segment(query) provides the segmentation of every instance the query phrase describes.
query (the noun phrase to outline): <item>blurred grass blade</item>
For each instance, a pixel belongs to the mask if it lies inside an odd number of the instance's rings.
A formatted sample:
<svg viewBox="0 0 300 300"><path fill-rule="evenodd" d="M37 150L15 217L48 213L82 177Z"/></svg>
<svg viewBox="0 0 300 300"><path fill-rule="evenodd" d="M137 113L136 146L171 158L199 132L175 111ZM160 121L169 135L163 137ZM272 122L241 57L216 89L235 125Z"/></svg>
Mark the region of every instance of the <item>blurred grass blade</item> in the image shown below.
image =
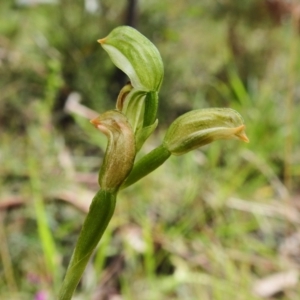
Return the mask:
<svg viewBox="0 0 300 300"><path fill-rule="evenodd" d="M12 293L17 291L17 286L14 274L11 258L9 250L5 231L3 221L3 216L1 212L0 214L0 242L1 240L0 247L0 256L2 261L3 271L6 282L6 284L10 292Z"/></svg>
<svg viewBox="0 0 300 300"><path fill-rule="evenodd" d="M230 66L228 70L229 79L229 83L238 100L241 105L246 105L249 101L249 96L244 84L239 76L235 67L231 66Z"/></svg>
<svg viewBox="0 0 300 300"><path fill-rule="evenodd" d="M48 218L46 210L44 203L43 196L42 186L39 171L39 165L35 158L29 154L28 157L28 165L30 178L31 192L37 224L38 233L44 254L45 260L46 265L48 274L51 275L54 285L54 287L57 287L59 283L59 277L58 266L57 262L58 254L56 250L55 242L48 223Z"/></svg>

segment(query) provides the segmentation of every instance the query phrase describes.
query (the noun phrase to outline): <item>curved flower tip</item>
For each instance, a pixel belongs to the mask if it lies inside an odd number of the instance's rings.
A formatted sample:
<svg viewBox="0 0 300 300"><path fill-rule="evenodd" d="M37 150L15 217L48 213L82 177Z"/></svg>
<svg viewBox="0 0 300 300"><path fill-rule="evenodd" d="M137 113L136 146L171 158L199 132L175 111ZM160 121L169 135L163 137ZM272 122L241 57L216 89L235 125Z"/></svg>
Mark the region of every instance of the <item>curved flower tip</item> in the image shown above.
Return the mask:
<svg viewBox="0 0 300 300"><path fill-rule="evenodd" d="M97 42L101 44L104 44L106 39L107 38L101 38L103 39L98 39Z"/></svg>
<svg viewBox="0 0 300 300"><path fill-rule="evenodd" d="M235 135L238 139L247 143L249 143L249 139L246 134L245 132L245 128L246 126L244 125L242 125L234 129L237 131L234 133Z"/></svg>
<svg viewBox="0 0 300 300"><path fill-rule="evenodd" d="M104 113L90 121L96 128L107 136L108 140L107 147L99 175L99 181L100 187L104 190L117 190L119 187L127 177L132 168L134 161L136 152L134 132L126 117L120 112L116 110L112 110Z"/></svg>
<svg viewBox="0 0 300 300"><path fill-rule="evenodd" d="M103 123L99 117L96 118L91 120L90 119L90 123L94 125L94 127L98 129L100 131L106 135L109 135L109 131L107 127Z"/></svg>
<svg viewBox="0 0 300 300"><path fill-rule="evenodd" d="M120 91L117 99L116 106L117 110L118 110L124 113L123 109L126 98L130 92L131 91L133 90L133 87L129 81Z"/></svg>

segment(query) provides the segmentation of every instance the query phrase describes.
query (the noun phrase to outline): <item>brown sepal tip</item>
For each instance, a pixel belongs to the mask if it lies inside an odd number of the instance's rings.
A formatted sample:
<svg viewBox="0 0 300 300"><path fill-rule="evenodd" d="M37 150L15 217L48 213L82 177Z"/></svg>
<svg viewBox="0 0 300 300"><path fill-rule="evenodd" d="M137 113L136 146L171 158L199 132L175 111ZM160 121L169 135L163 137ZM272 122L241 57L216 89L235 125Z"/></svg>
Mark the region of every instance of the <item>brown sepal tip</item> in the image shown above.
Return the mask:
<svg viewBox="0 0 300 300"><path fill-rule="evenodd" d="M97 42L101 44L104 44L106 39L107 38L101 38L103 39L98 39Z"/></svg>
<svg viewBox="0 0 300 300"><path fill-rule="evenodd" d="M245 125L242 125L238 127L236 132L235 135L241 140L247 143L251 142L249 140L249 139L246 134L244 130L245 130Z"/></svg>

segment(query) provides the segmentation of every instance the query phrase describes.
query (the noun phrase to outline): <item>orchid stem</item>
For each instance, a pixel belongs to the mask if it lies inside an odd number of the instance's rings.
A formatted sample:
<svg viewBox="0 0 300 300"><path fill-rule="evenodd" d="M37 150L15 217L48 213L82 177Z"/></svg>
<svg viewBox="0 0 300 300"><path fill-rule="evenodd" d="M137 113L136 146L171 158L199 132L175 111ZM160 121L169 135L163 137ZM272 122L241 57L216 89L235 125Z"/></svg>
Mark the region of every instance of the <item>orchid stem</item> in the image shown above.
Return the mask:
<svg viewBox="0 0 300 300"><path fill-rule="evenodd" d="M163 164L170 156L171 154L169 150L164 147L164 145L160 145L160 146L154 149L139 160L135 163L131 172L127 178L122 185L120 189L124 189L133 184L153 171Z"/></svg>
<svg viewBox="0 0 300 300"><path fill-rule="evenodd" d="M117 191L113 191L99 190L93 199L89 210L78 238L78 240L69 264L58 298L60 300L70 300L81 278L87 264L93 252L101 238L114 212L116 201Z"/></svg>

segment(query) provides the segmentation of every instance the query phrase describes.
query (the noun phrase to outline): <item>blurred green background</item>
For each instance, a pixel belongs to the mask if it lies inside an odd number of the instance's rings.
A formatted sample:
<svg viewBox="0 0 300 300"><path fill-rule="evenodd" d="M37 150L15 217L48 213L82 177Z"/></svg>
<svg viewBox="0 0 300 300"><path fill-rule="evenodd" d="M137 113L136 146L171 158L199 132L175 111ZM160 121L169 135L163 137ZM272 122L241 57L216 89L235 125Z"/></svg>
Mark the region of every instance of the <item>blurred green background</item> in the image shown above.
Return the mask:
<svg viewBox="0 0 300 300"><path fill-rule="evenodd" d="M230 107L239 111L244 117L250 144L228 141L219 141L183 156L173 157L152 174L120 193L115 214L103 239L85 273L74 299L113 300L170 300L181 299L198 300L299 299L300 239L300 117L300 5L298 1L273 0L221 0L215 1L175 0L80 0L1 0L0 6L0 299L16 300L21 299L49 300L55 298L90 202L97 188L97 175L105 147L105 139L92 126L87 118L91 113L87 108L101 113L114 107L117 94L127 79L111 62L96 40L105 37L114 27L125 24L136 27L158 47L165 65L165 77L160 96L159 127L140 152L145 154L159 144L167 127L176 117L189 110L207 107Z"/></svg>

